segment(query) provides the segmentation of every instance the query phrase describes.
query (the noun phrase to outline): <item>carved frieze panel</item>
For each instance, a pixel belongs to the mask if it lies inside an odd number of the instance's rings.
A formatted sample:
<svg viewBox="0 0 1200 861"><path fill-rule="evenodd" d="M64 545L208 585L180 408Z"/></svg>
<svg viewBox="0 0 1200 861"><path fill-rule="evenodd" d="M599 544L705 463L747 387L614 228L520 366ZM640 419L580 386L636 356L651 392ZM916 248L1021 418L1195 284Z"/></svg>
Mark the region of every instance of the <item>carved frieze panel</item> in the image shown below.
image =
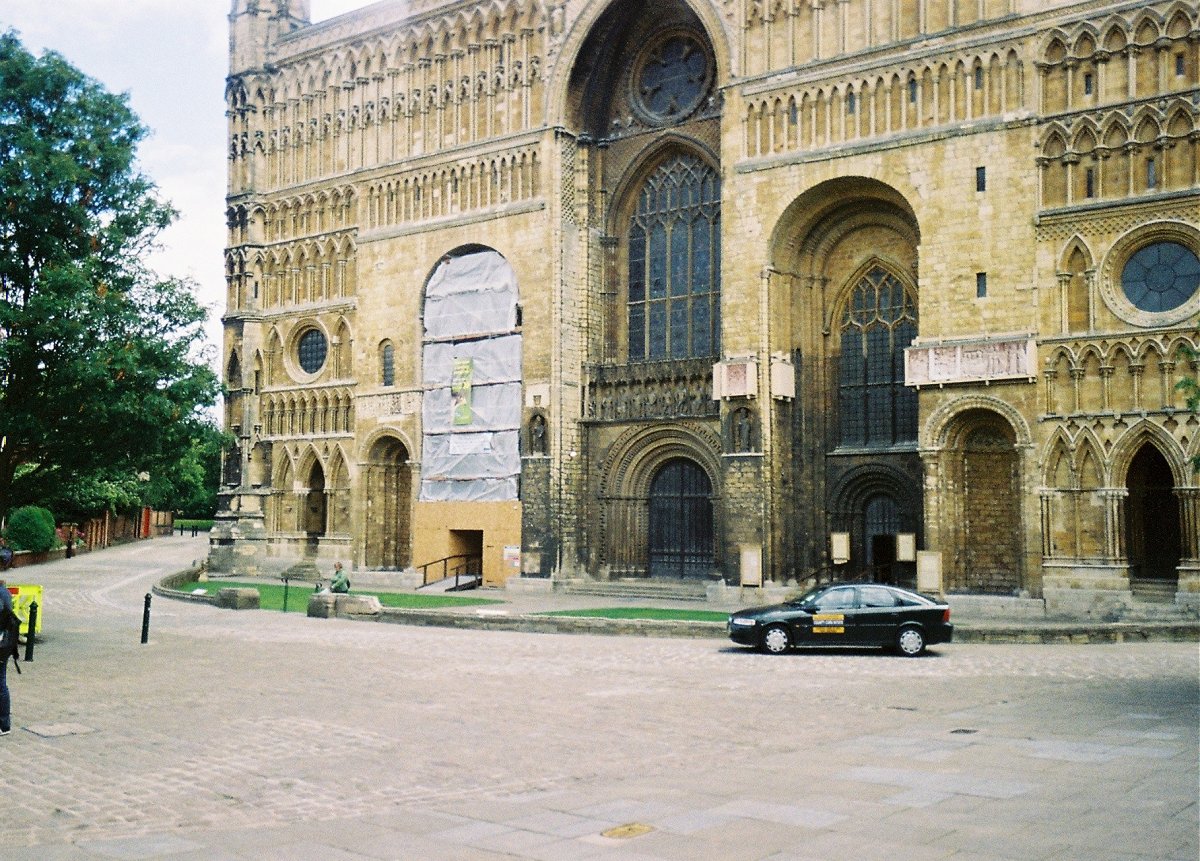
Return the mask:
<svg viewBox="0 0 1200 861"><path fill-rule="evenodd" d="M587 389L586 418L593 421L621 421L672 418L711 418L719 415L719 403L711 400L712 364L708 359L668 362L641 363L616 366L593 366Z"/></svg>
<svg viewBox="0 0 1200 861"><path fill-rule="evenodd" d="M940 385L963 383L986 383L1005 380L1024 380L1032 382L1037 374L1036 339L1025 336L1017 337L924 344L917 344L905 350L905 384L909 386Z"/></svg>

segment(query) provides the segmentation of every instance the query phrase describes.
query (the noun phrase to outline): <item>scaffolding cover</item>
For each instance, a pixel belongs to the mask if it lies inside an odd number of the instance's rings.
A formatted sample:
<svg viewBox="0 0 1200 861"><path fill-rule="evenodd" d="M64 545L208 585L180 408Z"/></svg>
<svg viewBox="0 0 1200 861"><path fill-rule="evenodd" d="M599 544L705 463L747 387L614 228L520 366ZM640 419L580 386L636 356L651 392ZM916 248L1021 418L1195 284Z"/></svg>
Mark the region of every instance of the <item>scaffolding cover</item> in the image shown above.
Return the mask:
<svg viewBox="0 0 1200 861"><path fill-rule="evenodd" d="M424 349L423 383L427 386L446 386L452 380L456 361L470 359L472 363L472 376L474 385L521 381L522 358L521 353L521 336L513 335L456 343L439 342L427 344Z"/></svg>
<svg viewBox="0 0 1200 861"><path fill-rule="evenodd" d="M508 430L519 430L522 415L520 382L497 385L434 389L426 392L423 402L423 426L426 434Z"/></svg>
<svg viewBox="0 0 1200 861"><path fill-rule="evenodd" d="M482 252L444 260L430 280L426 291L423 381L426 388L422 410L423 427L421 499L425 501L486 501L518 499L518 478L520 471L519 433L522 417L521 336L513 332L516 326L517 290L515 275L503 257L495 252Z"/></svg>
<svg viewBox="0 0 1200 861"><path fill-rule="evenodd" d="M469 335L510 333L516 327L517 289L515 274L505 259L499 253L488 251L451 258L442 263L427 284L425 303L425 335L427 339L455 338Z"/></svg>
<svg viewBox="0 0 1200 861"><path fill-rule="evenodd" d="M519 472L519 435L517 431L504 431L494 433L444 434L426 436L422 459L422 476L424 480L492 478L515 477Z"/></svg>
<svg viewBox="0 0 1200 861"><path fill-rule="evenodd" d="M517 477L498 479L446 480L422 480L421 485L421 501L510 501L518 498L518 481Z"/></svg>

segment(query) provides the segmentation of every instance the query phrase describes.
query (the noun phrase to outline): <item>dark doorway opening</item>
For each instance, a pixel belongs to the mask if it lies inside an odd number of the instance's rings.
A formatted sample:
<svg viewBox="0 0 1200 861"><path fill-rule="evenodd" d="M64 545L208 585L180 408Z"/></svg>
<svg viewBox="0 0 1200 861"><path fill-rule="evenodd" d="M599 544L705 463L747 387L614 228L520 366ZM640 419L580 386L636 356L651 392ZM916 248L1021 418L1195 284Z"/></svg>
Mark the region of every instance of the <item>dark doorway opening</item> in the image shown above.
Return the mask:
<svg viewBox="0 0 1200 861"><path fill-rule="evenodd" d="M1126 499L1126 543L1131 582L1136 586L1136 580L1177 581L1181 552L1180 510L1170 465L1156 447L1148 443L1137 452L1131 462L1127 478L1128 495Z"/></svg>
<svg viewBox="0 0 1200 861"><path fill-rule="evenodd" d="M326 534L327 512L327 500L325 490L325 479L324 472L319 463L315 463L310 473L305 501L304 515L304 530L307 535L310 549L315 550L320 537Z"/></svg>
<svg viewBox="0 0 1200 861"><path fill-rule="evenodd" d="M483 554L483 530L450 530L450 548L449 555L453 557L458 556L481 559Z"/></svg>

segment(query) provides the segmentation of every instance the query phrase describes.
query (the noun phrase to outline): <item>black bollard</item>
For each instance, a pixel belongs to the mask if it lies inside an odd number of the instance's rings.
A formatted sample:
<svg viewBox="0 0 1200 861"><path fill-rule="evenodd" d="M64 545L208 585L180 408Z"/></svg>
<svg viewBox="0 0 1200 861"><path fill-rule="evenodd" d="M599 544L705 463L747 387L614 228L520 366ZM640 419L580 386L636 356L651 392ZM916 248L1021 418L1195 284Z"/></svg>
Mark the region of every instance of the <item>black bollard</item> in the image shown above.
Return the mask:
<svg viewBox="0 0 1200 861"><path fill-rule="evenodd" d="M29 606L29 611L26 642L26 648L24 660L30 663L33 659L35 634L39 609L37 601L32 601Z"/></svg>
<svg viewBox="0 0 1200 861"><path fill-rule="evenodd" d="M148 592L145 596L145 601L142 626L141 641L142 644L148 644L150 617L151 599L152 595Z"/></svg>

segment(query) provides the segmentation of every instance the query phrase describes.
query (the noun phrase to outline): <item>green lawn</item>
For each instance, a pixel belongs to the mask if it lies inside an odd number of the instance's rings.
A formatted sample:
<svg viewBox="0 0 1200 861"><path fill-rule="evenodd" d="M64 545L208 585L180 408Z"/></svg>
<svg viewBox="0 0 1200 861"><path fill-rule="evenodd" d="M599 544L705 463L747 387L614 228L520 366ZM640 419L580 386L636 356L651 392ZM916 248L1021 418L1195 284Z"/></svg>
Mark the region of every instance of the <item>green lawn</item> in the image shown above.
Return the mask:
<svg viewBox="0 0 1200 861"><path fill-rule="evenodd" d="M415 609L428 609L452 606L462 606L505 603L497 599L471 598L439 594L425 595L354 590L354 594L377 596L384 607ZM284 585L254 581L211 580L204 582L191 581L176 587L179 591L191 593L200 588L211 595L223 588L232 587L249 587L257 589L260 594L260 609L279 611L283 609L284 595ZM313 590L311 584L298 582L288 585L288 612L307 612L308 598Z"/></svg>
<svg viewBox="0 0 1200 861"><path fill-rule="evenodd" d="M548 612L538 615L620 619L642 619L657 620L725 622L730 614L715 611L638 607L617 607L558 611Z"/></svg>

